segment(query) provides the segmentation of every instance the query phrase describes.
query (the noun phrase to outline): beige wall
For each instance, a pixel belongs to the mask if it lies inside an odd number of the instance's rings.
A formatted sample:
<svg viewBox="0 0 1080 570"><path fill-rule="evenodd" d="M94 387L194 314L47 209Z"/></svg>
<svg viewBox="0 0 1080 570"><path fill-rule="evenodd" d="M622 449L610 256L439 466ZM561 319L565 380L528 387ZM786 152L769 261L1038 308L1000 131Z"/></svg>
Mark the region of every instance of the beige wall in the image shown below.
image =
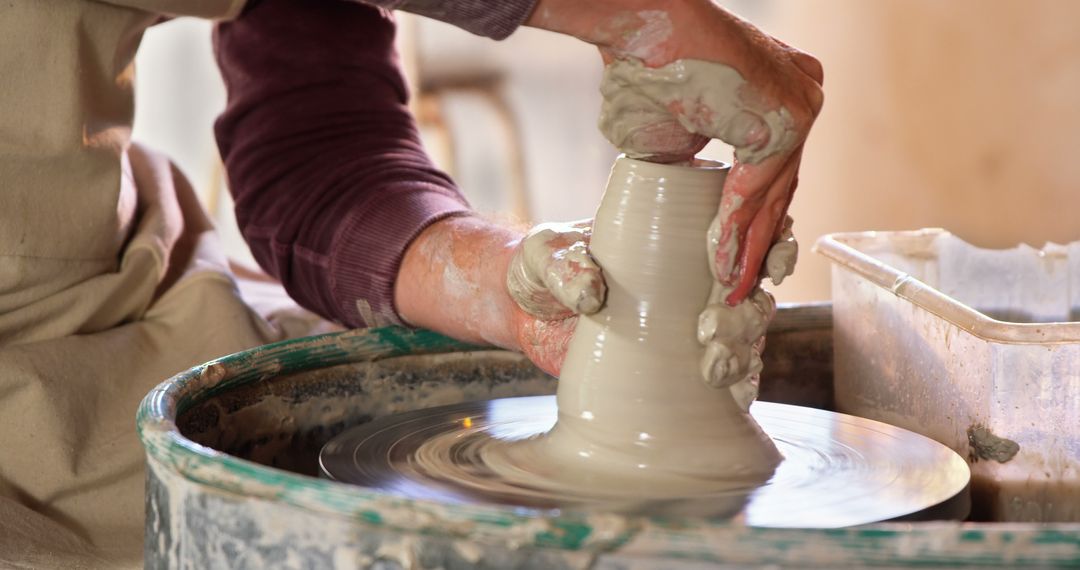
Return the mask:
<svg viewBox="0 0 1080 570"><path fill-rule="evenodd" d="M1040 247L1046 240L1065 242L1080 239L1080 3L1069 0L773 0L772 10L760 20L768 31L820 57L826 68L826 104L805 154L799 191L793 206L797 233L804 248L797 274L776 291L781 300L828 299L828 266L808 248L818 236L831 231L906 229L940 225L983 247L1006 247L1022 241Z"/></svg>

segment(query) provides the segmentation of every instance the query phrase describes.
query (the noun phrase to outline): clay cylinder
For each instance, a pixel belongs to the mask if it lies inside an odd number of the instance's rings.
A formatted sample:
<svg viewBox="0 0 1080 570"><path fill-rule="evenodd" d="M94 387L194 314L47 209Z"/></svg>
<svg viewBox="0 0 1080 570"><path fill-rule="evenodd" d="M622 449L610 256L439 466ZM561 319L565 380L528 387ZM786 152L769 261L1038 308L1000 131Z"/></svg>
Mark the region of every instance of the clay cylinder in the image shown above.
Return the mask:
<svg viewBox="0 0 1080 570"><path fill-rule="evenodd" d="M734 483L757 485L769 478L782 457L751 416L738 407L728 389L711 389L702 380L698 366L704 350L696 338L698 315L706 305L713 279L709 270L706 230L718 211L722 186L730 167L712 161L697 161L694 166L661 165L622 157L615 162L594 225L590 251L603 270L608 289L606 303L600 312L580 319L569 348L557 390L559 418L545 445L547 451L574 465L570 470L584 487L607 487L617 480L632 486L639 481L644 491L656 482L685 487L689 493Z"/></svg>

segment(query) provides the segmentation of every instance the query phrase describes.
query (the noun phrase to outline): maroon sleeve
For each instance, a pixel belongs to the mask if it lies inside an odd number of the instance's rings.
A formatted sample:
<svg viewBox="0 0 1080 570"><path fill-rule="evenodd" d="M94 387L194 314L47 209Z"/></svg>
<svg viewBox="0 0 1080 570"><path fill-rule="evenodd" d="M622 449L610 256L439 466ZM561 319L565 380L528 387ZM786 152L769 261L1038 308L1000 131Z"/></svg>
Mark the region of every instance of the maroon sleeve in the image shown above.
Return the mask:
<svg viewBox="0 0 1080 570"><path fill-rule="evenodd" d="M260 0L236 21L219 25L215 35L216 56L228 90L228 106L216 123L217 139L235 201L238 223L259 265L282 282L290 295L304 307L353 327L400 321L393 306L393 287L405 248L425 227L444 217L469 211L466 201L448 176L433 166L421 145L416 126L406 106L408 94L393 45L395 26L389 13L366 5L330 0Z"/></svg>
<svg viewBox="0 0 1080 570"><path fill-rule="evenodd" d="M366 3L392 9L402 10L445 22L475 34L499 40L507 37L521 25L534 10L537 0L359 0Z"/></svg>

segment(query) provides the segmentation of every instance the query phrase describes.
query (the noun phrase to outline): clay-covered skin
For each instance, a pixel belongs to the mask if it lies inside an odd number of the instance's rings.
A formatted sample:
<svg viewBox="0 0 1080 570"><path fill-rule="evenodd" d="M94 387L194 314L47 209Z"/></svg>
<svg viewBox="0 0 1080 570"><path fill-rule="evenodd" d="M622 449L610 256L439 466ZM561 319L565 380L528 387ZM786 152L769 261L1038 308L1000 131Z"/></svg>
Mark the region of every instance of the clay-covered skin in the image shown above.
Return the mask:
<svg viewBox="0 0 1080 570"><path fill-rule="evenodd" d="M526 232L474 216L461 216L445 219L429 226L411 243L404 256L395 286L395 303L399 314L406 323L436 331L469 342L487 344L524 352L539 368L557 376L577 320L571 309L564 309L563 315L548 318L539 317L524 310L510 293L507 283ZM537 248L540 253L548 255L551 259L533 259L532 266L538 268L563 267L584 268L581 264L559 261L574 257L572 253L581 250L582 231L575 230L578 237L552 241L552 247ZM593 281L592 290L602 290L604 280L595 266L586 270L584 281ZM545 296L537 292L532 297L539 306L559 304L554 296ZM583 279L567 277L565 281L580 285Z"/></svg>
<svg viewBox="0 0 1080 570"><path fill-rule="evenodd" d="M699 316L697 338L706 349L701 361L701 371L704 382L713 388L726 388L759 375L762 369L761 351L767 327L775 312L775 303L771 295L759 287L745 300L733 306L727 305L724 300L730 292L730 287L714 282L707 307ZM746 402L744 407L748 407L750 402Z"/></svg>
<svg viewBox="0 0 1080 570"><path fill-rule="evenodd" d="M635 57L613 60L605 69L601 89L603 100L598 126L605 137L628 156L654 162L685 163L713 137L733 145L740 168L758 164L774 156L785 156L793 152L802 139L790 112L784 106L766 102L735 68L719 63L689 59L677 60L661 67L649 67ZM756 278L753 252L742 244L743 240L760 241L760 226L753 227L755 220L747 218L747 209L761 206L760 197L748 196L729 186L722 201L718 227L711 228L717 276L722 283L729 285L725 301L732 305L754 294ZM777 285L791 272L785 273L797 251L796 245L777 228L783 247L772 249L765 256L766 271ZM784 201L768 205L769 215L788 206L789 195ZM743 275L736 279L741 263Z"/></svg>
<svg viewBox="0 0 1080 570"><path fill-rule="evenodd" d="M609 68L604 93L612 106L637 109L626 116L611 115L604 129L618 146L632 154L660 162L687 163L713 137L735 145L738 158L724 185L724 204L739 202L728 219L733 229L724 230L717 265L724 268L720 281L733 287L726 302L737 303L752 293L759 272L780 229L796 187L804 142L823 104L823 66L813 56L771 36L711 0L629 0L582 2L575 0L540 0L527 23L532 26L569 34L596 45ZM623 94L619 84L631 89Z"/></svg>
<svg viewBox="0 0 1080 570"><path fill-rule="evenodd" d="M780 285L785 278L793 274L798 256L798 245L793 233L793 225L794 221L791 216L786 216L784 224L779 238L770 249L766 257L765 272L774 285Z"/></svg>
<svg viewBox="0 0 1080 570"><path fill-rule="evenodd" d="M532 229L521 242L511 262L507 275L507 288L511 296L524 311L542 319L560 319L576 314L591 314L599 311L606 295L606 289L600 269L587 251L591 230L591 219L577 222L541 224Z"/></svg>
<svg viewBox="0 0 1080 570"><path fill-rule="evenodd" d="M676 162L688 160L711 138L718 138L734 147L736 159L754 165L771 156L791 151L799 140L790 112L784 106L774 107L766 104L736 69L724 64L698 60L678 60L661 67L646 67L638 58L615 60L606 66L600 89L603 99L599 122L600 131L614 145L629 157L659 162Z"/></svg>
<svg viewBox="0 0 1080 570"><path fill-rule="evenodd" d="M714 280L707 305L699 316L697 333L699 342L707 348L701 360L701 373L706 384L716 388L731 388L737 402L745 409L756 399L759 374L762 368L761 352L764 348L766 328L775 313L776 305L773 296L760 287L761 275L757 278L749 296L734 305L728 303L733 287L722 282L719 277L721 270L714 264L710 266ZM793 219L787 216L780 240L775 243L767 256L766 267L768 276L777 285L794 271L798 249L792 230ZM720 211L710 224L706 239L710 259L726 259L731 263L733 258L718 254L717 250L724 244L731 244L721 239L721 232L726 228L732 228L727 219L731 210L721 205Z"/></svg>

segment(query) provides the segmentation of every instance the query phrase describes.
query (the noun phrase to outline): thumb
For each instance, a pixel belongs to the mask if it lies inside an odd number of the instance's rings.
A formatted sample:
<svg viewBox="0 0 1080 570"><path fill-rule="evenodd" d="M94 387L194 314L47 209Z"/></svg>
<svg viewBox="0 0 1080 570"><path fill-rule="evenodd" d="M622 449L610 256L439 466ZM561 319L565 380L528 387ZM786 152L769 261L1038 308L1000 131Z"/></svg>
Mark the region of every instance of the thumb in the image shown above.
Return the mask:
<svg viewBox="0 0 1080 570"><path fill-rule="evenodd" d="M589 254L586 243L589 234L573 226L560 227L549 224L534 229L518 246L507 273L507 290L519 307L532 316L548 320L565 318L573 314L592 314L600 309L607 293L601 270Z"/></svg>

